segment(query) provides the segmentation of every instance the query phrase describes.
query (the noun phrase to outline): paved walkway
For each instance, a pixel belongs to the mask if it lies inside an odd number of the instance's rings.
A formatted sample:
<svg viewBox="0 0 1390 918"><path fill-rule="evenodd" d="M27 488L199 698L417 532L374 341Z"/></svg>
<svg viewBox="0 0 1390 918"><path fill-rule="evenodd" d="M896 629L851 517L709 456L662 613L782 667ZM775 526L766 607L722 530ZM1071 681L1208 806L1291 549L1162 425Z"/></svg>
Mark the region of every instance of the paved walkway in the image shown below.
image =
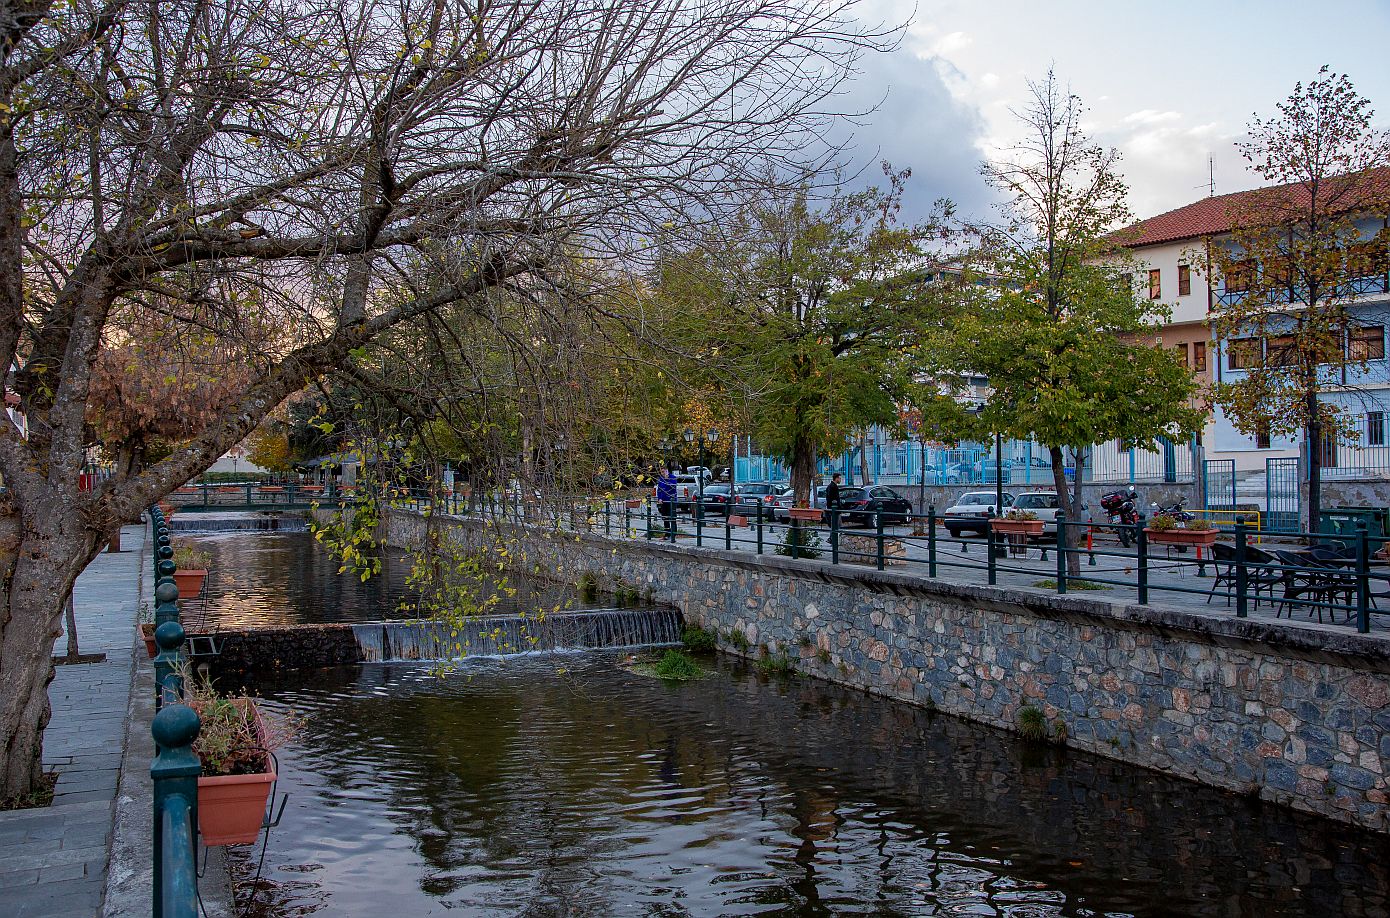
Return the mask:
<svg viewBox="0 0 1390 918"><path fill-rule="evenodd" d="M44 737L44 766L59 772L53 804L47 808L0 813L0 912L9 918L64 916L91 918L100 911L106 877L118 777L126 742L128 709L134 665L135 627L147 529L143 526L124 527L120 554L101 553L78 579L74 592L74 606L81 653L107 655L105 662L58 666L49 690L53 715ZM55 655L66 653L66 637L55 641Z"/></svg>

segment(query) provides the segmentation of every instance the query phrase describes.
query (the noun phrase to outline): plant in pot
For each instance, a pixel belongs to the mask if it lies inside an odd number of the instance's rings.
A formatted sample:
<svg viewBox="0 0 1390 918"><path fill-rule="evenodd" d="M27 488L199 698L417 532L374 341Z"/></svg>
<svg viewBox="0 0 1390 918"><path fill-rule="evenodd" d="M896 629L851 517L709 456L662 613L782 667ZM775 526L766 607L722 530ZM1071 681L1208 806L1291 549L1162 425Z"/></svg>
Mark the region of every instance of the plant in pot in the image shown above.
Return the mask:
<svg viewBox="0 0 1390 918"><path fill-rule="evenodd" d="M153 610L148 602L142 601L139 605L137 612L137 623L149 658L153 659L158 653L158 648L154 640L154 617Z"/></svg>
<svg viewBox="0 0 1390 918"><path fill-rule="evenodd" d="M211 564L211 553L188 545L176 545L174 551L173 558L176 568L174 579L179 591L180 598L188 600L195 599L201 594Z"/></svg>
<svg viewBox="0 0 1390 918"><path fill-rule="evenodd" d="M297 713L266 715L249 696L223 696L206 680L185 676L185 701L198 715L202 726L192 748L202 762L203 772L198 781L198 822L202 843L211 846L254 843L264 822L268 800L276 778L273 751L292 740L302 728L304 721Z"/></svg>
<svg viewBox="0 0 1390 918"><path fill-rule="evenodd" d="M1208 519L1193 519L1180 529L1175 518L1170 515L1160 514L1149 521L1145 528L1145 533L1149 540L1158 544L1208 546L1215 543L1218 533Z"/></svg>
<svg viewBox="0 0 1390 918"><path fill-rule="evenodd" d="M1035 536L1042 536L1044 529L1044 523L1032 511L1012 509L1003 516L991 520L991 528L998 532L1012 535Z"/></svg>

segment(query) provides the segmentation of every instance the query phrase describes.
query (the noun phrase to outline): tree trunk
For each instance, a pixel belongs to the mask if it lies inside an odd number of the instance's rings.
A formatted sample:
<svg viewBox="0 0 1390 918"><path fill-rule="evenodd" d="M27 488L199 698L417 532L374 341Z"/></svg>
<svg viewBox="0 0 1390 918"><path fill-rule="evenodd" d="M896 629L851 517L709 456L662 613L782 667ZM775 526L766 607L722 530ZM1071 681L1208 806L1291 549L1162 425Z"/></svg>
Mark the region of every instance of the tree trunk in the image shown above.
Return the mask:
<svg viewBox="0 0 1390 918"><path fill-rule="evenodd" d="M1058 501L1067 521L1081 523L1086 519L1082 509L1082 483L1084 464L1084 452L1079 450L1075 452L1076 460L1075 477L1069 490L1065 474L1065 460L1062 446L1048 446L1049 453ZM1063 535L1068 549L1079 549L1085 529L1081 526L1065 527ZM1072 550L1068 555L1068 576L1080 576L1080 554Z"/></svg>
<svg viewBox="0 0 1390 918"><path fill-rule="evenodd" d="M1319 531L1321 503L1322 453L1321 445L1322 435L1322 425L1318 414L1317 393L1309 393L1306 409L1309 413L1309 422L1306 428L1305 435L1308 445L1308 508L1307 531L1314 533Z"/></svg>
<svg viewBox="0 0 1390 918"><path fill-rule="evenodd" d="M0 551L0 569L5 575L0 584L0 683L5 689L0 695L0 800L29 794L36 789L42 776L42 734L51 716L47 688L53 677L52 644L61 632L62 619L76 576L97 552L103 534L84 531L75 520L65 518L57 509L48 520L60 531L69 526L77 536L23 530L16 514L0 519L0 544L13 551Z"/></svg>
<svg viewBox="0 0 1390 918"><path fill-rule="evenodd" d="M868 450L869 446L868 437L868 431L863 431L860 436L860 466L861 484L867 487L870 483L870 476L868 456Z"/></svg>
<svg viewBox="0 0 1390 918"><path fill-rule="evenodd" d="M809 506L809 499L814 475L815 459L815 451L811 443L803 439L797 439L794 443L790 458L791 485L793 489L794 506Z"/></svg>

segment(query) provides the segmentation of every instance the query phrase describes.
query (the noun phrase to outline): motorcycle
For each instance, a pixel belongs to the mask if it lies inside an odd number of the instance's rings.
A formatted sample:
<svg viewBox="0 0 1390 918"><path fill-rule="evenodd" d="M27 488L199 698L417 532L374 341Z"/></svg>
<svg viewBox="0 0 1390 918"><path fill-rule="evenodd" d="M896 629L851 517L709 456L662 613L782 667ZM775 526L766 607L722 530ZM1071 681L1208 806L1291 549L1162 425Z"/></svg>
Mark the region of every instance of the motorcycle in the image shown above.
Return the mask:
<svg viewBox="0 0 1390 918"><path fill-rule="evenodd" d="M1106 494L1100 498L1100 506L1108 513L1110 524L1119 537L1122 547L1129 547L1131 535L1138 523L1138 494L1132 486L1126 490Z"/></svg>
<svg viewBox="0 0 1390 918"><path fill-rule="evenodd" d="M1178 523L1186 523L1194 520L1194 515L1185 510L1184 502L1181 498L1169 507L1162 507L1156 502L1151 504L1152 510L1151 516L1168 516Z"/></svg>

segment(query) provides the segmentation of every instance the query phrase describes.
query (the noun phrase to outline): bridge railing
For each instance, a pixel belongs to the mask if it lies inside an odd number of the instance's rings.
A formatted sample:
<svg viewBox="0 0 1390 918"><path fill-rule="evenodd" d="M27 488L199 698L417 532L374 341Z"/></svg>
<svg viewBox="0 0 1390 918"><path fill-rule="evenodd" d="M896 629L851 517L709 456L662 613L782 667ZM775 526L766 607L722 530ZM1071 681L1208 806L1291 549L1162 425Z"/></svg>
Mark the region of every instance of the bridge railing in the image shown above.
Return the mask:
<svg viewBox="0 0 1390 918"><path fill-rule="evenodd" d="M185 634L179 619L178 590L173 577L176 569L167 518L158 506L148 510L154 538L153 566L155 578L155 642L159 650L154 660L156 714L151 729L157 752L150 771L153 784L153 915L157 918L196 918L198 907L196 864L197 812L197 782L202 763L191 747L201 728L197 713L182 702Z"/></svg>

